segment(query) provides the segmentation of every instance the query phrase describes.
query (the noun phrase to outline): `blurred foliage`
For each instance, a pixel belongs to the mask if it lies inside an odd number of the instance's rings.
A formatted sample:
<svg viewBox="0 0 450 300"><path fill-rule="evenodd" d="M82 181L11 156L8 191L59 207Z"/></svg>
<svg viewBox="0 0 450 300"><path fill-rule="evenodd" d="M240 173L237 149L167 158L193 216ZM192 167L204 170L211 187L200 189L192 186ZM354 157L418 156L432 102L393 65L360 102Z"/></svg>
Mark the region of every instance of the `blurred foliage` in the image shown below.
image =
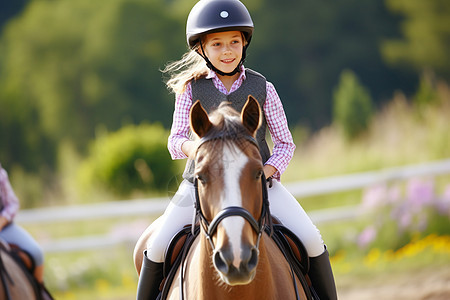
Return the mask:
<svg viewBox="0 0 450 300"><path fill-rule="evenodd" d="M420 73L425 68L429 68L435 71L438 75L448 79L450 75L450 61L447 56L450 51L450 2L446 0L434 0L430 1L414 0L386 0L387 7L393 12L402 16L402 20L400 24L402 32L402 37L385 41L382 47L382 52L387 61L391 64L400 66L407 69L412 68Z"/></svg>
<svg viewBox="0 0 450 300"><path fill-rule="evenodd" d="M27 3L28 5L29 0L16 0L14 1L2 1L0 5L1 5L0 14L0 32L5 23L6 23L12 18L13 18L23 10L26 5Z"/></svg>
<svg viewBox="0 0 450 300"><path fill-rule="evenodd" d="M109 247L106 254L104 249L96 251L54 254L49 255L48 264L46 272L47 287L56 299L93 299L98 300L105 299L131 299L135 297L136 291L137 274L133 267L130 258L131 248L122 246L123 247Z"/></svg>
<svg viewBox="0 0 450 300"><path fill-rule="evenodd" d="M425 71L421 76L417 92L414 96L413 101L417 105L419 109L422 109L428 105L432 104L436 104L439 100L439 95L437 91L436 85L436 81L435 77L433 73L429 71Z"/></svg>
<svg viewBox="0 0 450 300"><path fill-rule="evenodd" d="M185 25L187 15L196 0L90 0L69 1L34 0L1 3L0 16L0 160L7 169L19 168L40 177L44 186L49 184L60 170L61 143L73 144L80 157L85 156L98 127L114 132L126 124L153 123L158 122L167 128L171 123L174 96L168 93L159 70L169 61L179 59L186 50ZM276 87L282 99L291 127L302 126L313 132L329 124L333 118L333 91L343 70L348 69L353 71L372 96L375 107L380 107L391 98L393 91L400 89L408 96L417 91L419 76L425 68L444 81L450 79L450 64L445 54L450 53L449 4L444 0L385 0L291 1L245 0L255 24L255 30L246 65L264 74ZM421 86L418 98L427 98L426 86Z"/></svg>
<svg viewBox="0 0 450 300"><path fill-rule="evenodd" d="M154 125L142 124L138 126L130 125L125 126L116 132L105 134L96 139L91 146L88 158L83 162L78 175L83 189L91 190L99 187L98 185L123 196L130 196L133 192L138 191L146 192L154 190L161 191L167 191L168 182L176 175L177 170L175 164L171 159L168 153L166 143L168 134L161 125Z"/></svg>
<svg viewBox="0 0 450 300"><path fill-rule="evenodd" d="M266 76L268 80L273 82L282 99L290 124L300 123L316 130L332 121L332 103L333 89L337 85L340 74L344 69L351 69L359 76L361 81L370 91L377 103L383 103L392 96L392 92L400 87L406 92L411 92L415 84L415 74L393 69L386 65L379 49L382 40L399 36L398 18L389 13L383 2L378 0L372 1L345 0L333 1L322 0L314 1L298 1L284 0L274 1L264 0L261 5L251 11L255 26L255 32L249 51L247 66L254 68Z"/></svg>
<svg viewBox="0 0 450 300"><path fill-rule="evenodd" d="M355 138L360 134L366 131L370 123L373 114L372 99L368 91L359 81L355 73L349 70L344 70L341 75L339 85L334 92L334 120L342 129L346 138L351 139Z"/></svg>
<svg viewBox="0 0 450 300"><path fill-rule="evenodd" d="M434 93L438 96L437 100L431 104L425 106L416 104L412 99L408 99L403 93L397 93L388 104L375 113L369 125L367 132L353 140L343 139L336 124L322 128L320 131L310 134L303 143L298 143L294 157L283 176L283 181L296 181L373 170L445 159L449 158L450 148L450 107L450 86L439 80L435 85Z"/></svg>

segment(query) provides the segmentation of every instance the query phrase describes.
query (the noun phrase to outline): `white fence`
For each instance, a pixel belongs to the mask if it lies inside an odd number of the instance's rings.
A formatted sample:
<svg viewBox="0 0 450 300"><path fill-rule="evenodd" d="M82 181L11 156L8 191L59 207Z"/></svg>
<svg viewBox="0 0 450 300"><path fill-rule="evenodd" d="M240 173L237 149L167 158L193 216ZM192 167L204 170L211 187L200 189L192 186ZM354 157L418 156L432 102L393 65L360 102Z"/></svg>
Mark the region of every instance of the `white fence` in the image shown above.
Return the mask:
<svg viewBox="0 0 450 300"><path fill-rule="evenodd" d="M291 183L285 183L285 187L297 198L318 195L365 188L378 183L396 180L403 180L414 177L427 176L434 176L450 174L450 159L410 166L386 169L378 171L359 173ZM29 224L67 222L82 220L88 220L126 216L139 216L158 215L162 213L169 202L169 198L156 198L154 199L145 199L109 202L105 203L63 207L33 209L20 211L16 219L19 224ZM119 237L107 235L99 236L91 236L80 238L67 238L56 241L50 241L41 243L46 252L74 251L79 250L106 247L126 242L133 243L137 240L134 235L125 235ZM357 216L357 207L351 206L309 212L309 215L315 224L350 219Z"/></svg>

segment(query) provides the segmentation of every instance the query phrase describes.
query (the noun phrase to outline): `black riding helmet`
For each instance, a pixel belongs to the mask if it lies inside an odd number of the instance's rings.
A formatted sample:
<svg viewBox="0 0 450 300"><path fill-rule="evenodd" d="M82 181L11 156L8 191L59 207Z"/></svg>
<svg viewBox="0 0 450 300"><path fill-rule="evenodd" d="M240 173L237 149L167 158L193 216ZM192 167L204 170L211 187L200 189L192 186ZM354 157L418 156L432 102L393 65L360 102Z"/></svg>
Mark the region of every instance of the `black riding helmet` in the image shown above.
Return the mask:
<svg viewBox="0 0 450 300"><path fill-rule="evenodd" d="M243 3L238 0L200 0L192 9L187 19L186 34L188 45L192 50L198 44L202 47L200 40L202 36L210 33L228 31L242 31L247 42L243 49L242 57L241 61L235 70L229 73L224 73L213 66L207 57L199 53L205 60L209 68L221 75L232 76L238 72L245 59L246 54L246 50L251 40L254 28L253 22L247 9Z"/></svg>

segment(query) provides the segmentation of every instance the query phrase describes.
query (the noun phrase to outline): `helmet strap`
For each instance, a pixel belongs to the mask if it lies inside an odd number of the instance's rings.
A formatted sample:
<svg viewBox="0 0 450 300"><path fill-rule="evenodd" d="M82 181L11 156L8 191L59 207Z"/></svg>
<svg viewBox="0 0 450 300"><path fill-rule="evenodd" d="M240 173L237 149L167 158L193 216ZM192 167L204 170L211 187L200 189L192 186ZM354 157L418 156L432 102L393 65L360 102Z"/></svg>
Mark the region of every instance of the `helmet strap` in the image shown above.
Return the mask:
<svg viewBox="0 0 450 300"><path fill-rule="evenodd" d="M202 45L202 43L200 40L200 47L202 52L196 51L206 62L207 67L212 70L218 74L222 76L232 76L240 72L241 67L243 64L245 60L246 56L246 51L249 43L248 43L244 46L243 47L241 60L236 68L231 72L226 73L220 70L213 65L206 55Z"/></svg>

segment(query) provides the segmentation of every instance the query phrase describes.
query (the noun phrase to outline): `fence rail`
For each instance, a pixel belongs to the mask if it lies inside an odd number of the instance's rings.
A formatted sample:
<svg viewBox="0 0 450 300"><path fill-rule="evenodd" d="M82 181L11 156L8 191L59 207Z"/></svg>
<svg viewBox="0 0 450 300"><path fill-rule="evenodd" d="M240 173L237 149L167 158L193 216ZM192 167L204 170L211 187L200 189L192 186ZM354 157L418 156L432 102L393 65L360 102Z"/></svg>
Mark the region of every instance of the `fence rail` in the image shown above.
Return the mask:
<svg viewBox="0 0 450 300"><path fill-rule="evenodd" d="M360 189L379 183L406 179L414 177L427 176L434 176L450 174L450 159L403 167L391 168L369 172L351 174L284 184L287 189L297 198L334 193L344 191ZM144 216L161 214L170 201L168 198L156 198L152 199L144 199L108 202L104 203L59 207L30 209L20 211L16 219L18 224L35 224L78 221L128 216ZM61 239L57 241L50 241L41 243L46 252L72 251L105 247L123 243L134 243L136 238L134 235L115 236L104 235ZM315 224L338 221L355 218L358 213L357 207L353 206L335 208L309 212L309 216Z"/></svg>

